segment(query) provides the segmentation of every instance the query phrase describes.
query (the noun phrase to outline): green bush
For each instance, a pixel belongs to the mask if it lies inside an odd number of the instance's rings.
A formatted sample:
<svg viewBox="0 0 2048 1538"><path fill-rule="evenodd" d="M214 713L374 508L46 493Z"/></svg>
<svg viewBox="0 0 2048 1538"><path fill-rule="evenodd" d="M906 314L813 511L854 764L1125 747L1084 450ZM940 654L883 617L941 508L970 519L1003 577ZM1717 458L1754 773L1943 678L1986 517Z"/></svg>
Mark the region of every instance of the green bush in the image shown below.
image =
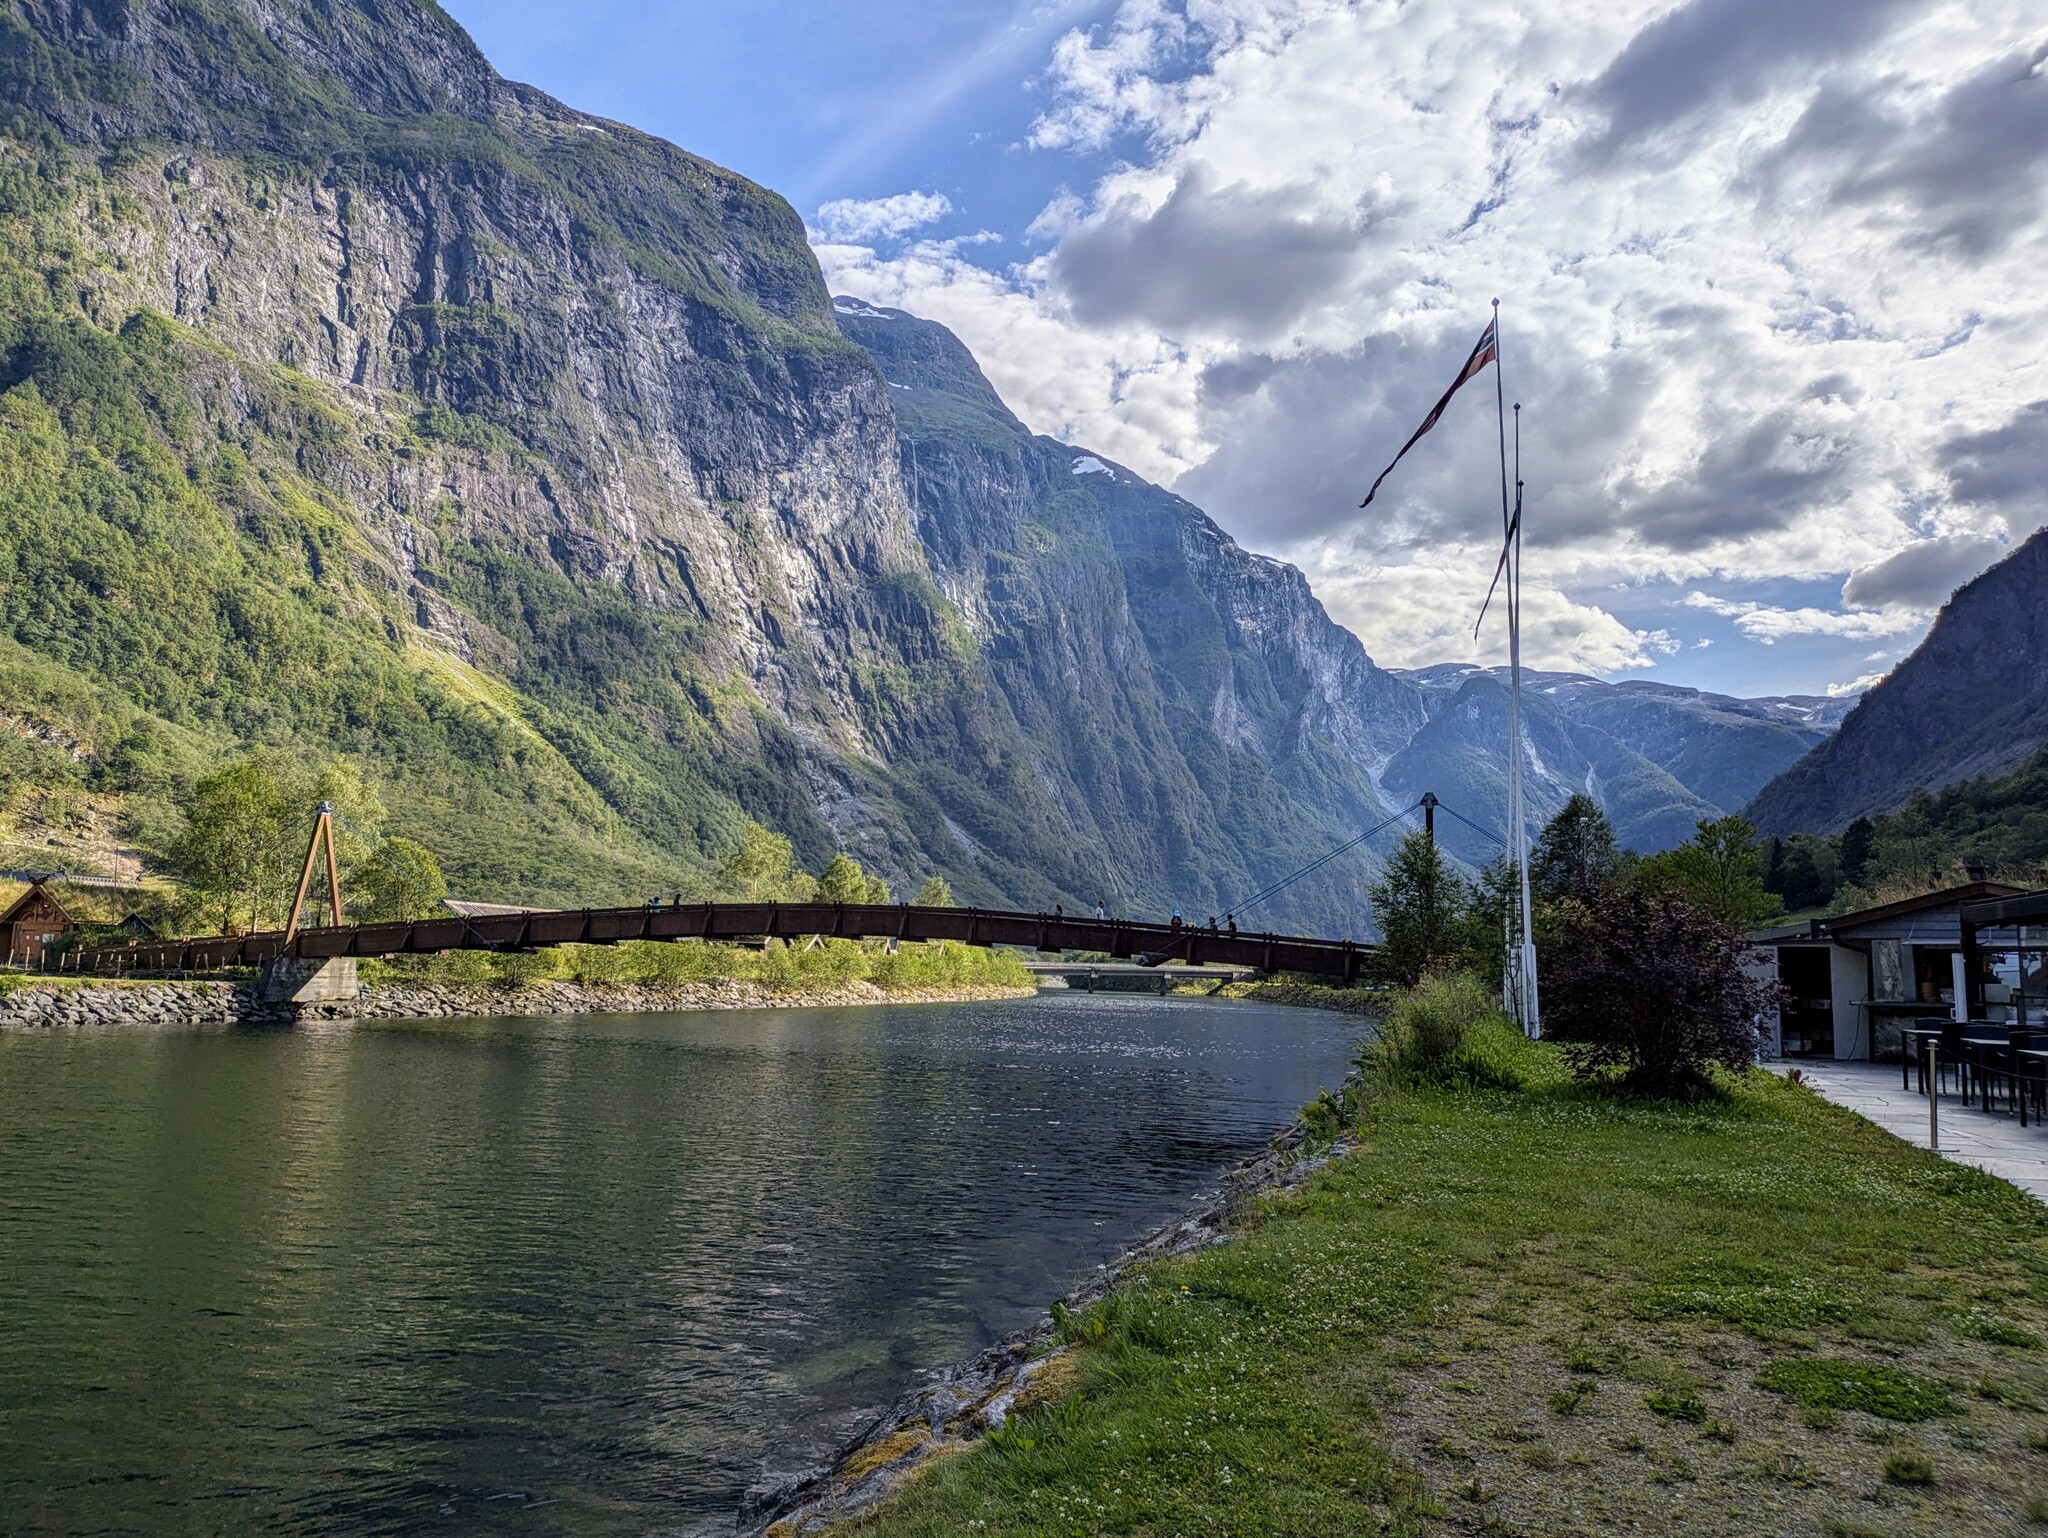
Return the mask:
<svg viewBox="0 0 2048 1538"><path fill-rule="evenodd" d="M487 952L470 950L458 950L425 957L408 959L415 962L417 976L420 981L446 985L464 985L488 983L496 979L496 957Z"/></svg>
<svg viewBox="0 0 2048 1538"><path fill-rule="evenodd" d="M1523 1081L1519 1053L1523 1040L1479 983L1468 974L1427 976L1394 1004L1358 1061L1366 1080L1389 1090L1467 1082L1519 1086Z"/></svg>
<svg viewBox="0 0 2048 1538"><path fill-rule="evenodd" d="M620 984L638 980L634 975L638 942L612 946L565 945L561 948L563 973L572 981L581 985Z"/></svg>
<svg viewBox="0 0 2048 1538"><path fill-rule="evenodd" d="M979 986L1031 987L1034 980L1015 951L972 947L949 941L902 945L895 953L882 952L869 957L869 979L885 990Z"/></svg>
<svg viewBox="0 0 2048 1538"><path fill-rule="evenodd" d="M611 946L567 945L526 953L463 951L364 962L365 982L527 986L551 978L563 978L581 985L670 987L725 978L753 981L779 992L842 988L867 978L884 990L981 986L1031 987L1033 980L1015 951L983 949L950 942L904 945L892 954L851 940L825 939L814 945L772 943L759 953L735 945L695 942L630 941Z"/></svg>
<svg viewBox="0 0 2048 1538"><path fill-rule="evenodd" d="M531 986L556 975L559 958L553 951L528 951L498 954L494 959L498 979L508 985L516 987Z"/></svg>

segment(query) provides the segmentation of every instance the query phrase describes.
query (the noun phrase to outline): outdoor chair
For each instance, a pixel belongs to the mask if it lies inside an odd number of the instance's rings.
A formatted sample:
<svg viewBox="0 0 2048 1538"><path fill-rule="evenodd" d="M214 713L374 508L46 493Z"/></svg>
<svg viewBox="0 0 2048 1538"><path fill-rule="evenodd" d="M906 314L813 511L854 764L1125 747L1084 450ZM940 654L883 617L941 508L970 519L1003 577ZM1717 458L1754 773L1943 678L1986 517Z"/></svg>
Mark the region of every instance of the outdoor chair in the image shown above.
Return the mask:
<svg viewBox="0 0 2048 1538"><path fill-rule="evenodd" d="M1969 1063L1965 1051L1965 1023L1951 1020L1942 1023L1938 1044L1939 1050L1936 1066L1935 1094L1941 1093L1951 1078L1955 1081L1958 1093L1967 1097Z"/></svg>
<svg viewBox="0 0 2048 1538"><path fill-rule="evenodd" d="M1952 1019L1941 1017L1922 1017L1913 1019L1902 1033L1902 1089L1910 1089L1912 1075L1917 1070L1920 1080L1920 1092L1926 1094L1926 1051L1929 1043L1941 1044L1947 1027L1954 1023Z"/></svg>
<svg viewBox="0 0 2048 1538"><path fill-rule="evenodd" d="M2022 1127L2027 1124L2030 1108L2037 1123L2048 1118L2048 1030L2016 1028L2009 1033L2010 1063L2009 1073Z"/></svg>
<svg viewBox="0 0 2048 1538"><path fill-rule="evenodd" d="M1993 1097L2002 1092L2011 1093L2014 1072L2020 1061L2015 1054L2012 1029L2002 1024L1982 1021L1964 1023L1960 1035L1960 1047L1965 1075L1962 1085L1962 1098L1977 1100L1985 1113L1993 1110Z"/></svg>

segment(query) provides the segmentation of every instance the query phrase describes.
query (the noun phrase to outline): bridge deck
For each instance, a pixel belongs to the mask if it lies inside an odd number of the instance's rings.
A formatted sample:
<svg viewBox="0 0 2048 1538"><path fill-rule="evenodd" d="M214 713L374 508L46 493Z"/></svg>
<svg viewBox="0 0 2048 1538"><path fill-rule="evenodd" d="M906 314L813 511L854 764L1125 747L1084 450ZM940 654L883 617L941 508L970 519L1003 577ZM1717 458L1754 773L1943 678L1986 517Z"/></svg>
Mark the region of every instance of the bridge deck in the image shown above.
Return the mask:
<svg viewBox="0 0 2048 1538"><path fill-rule="evenodd" d="M838 937L958 942L981 946L1007 945L1042 951L1084 950L1154 963L1167 960L1305 973L1354 983L1373 945L1351 941L1189 928L1147 923L968 908L903 905L718 903L694 905L526 912L302 929L287 946L283 931L199 939L146 941L82 952L74 964L88 971L201 971L260 964L279 956L314 958L434 953L463 949L514 951L561 944L607 944L636 940Z"/></svg>

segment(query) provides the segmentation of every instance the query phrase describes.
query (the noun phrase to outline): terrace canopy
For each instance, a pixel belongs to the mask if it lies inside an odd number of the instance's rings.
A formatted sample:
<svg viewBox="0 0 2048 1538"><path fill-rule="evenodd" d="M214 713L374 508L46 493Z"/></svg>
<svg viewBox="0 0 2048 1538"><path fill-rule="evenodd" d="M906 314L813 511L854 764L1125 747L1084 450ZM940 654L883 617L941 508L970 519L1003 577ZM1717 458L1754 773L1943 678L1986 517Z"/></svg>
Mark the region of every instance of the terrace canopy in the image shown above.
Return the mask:
<svg viewBox="0 0 2048 1538"><path fill-rule="evenodd" d="M1970 1018L2022 1028L2048 1029L2048 889L1965 904L1962 909L1962 963L1968 995Z"/></svg>

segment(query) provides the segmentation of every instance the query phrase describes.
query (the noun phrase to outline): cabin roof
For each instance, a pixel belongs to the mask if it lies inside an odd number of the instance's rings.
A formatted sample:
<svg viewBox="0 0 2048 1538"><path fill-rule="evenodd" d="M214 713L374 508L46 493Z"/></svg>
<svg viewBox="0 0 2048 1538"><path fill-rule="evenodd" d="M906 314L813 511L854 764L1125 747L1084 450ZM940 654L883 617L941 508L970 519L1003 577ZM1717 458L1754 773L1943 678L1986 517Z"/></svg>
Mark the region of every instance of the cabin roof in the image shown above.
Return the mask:
<svg viewBox="0 0 2048 1538"><path fill-rule="evenodd" d="M1893 919L1938 909L1959 908L1963 904L2018 895L2023 889L2003 883L1979 881L1881 905L1825 920L1825 928L1832 935Z"/></svg>
<svg viewBox="0 0 2048 1538"><path fill-rule="evenodd" d="M0 924L10 923L30 913L40 901L61 920L67 923L74 922L72 917L55 896L48 891L46 878L31 881L27 889L4 912L0 912Z"/></svg>

